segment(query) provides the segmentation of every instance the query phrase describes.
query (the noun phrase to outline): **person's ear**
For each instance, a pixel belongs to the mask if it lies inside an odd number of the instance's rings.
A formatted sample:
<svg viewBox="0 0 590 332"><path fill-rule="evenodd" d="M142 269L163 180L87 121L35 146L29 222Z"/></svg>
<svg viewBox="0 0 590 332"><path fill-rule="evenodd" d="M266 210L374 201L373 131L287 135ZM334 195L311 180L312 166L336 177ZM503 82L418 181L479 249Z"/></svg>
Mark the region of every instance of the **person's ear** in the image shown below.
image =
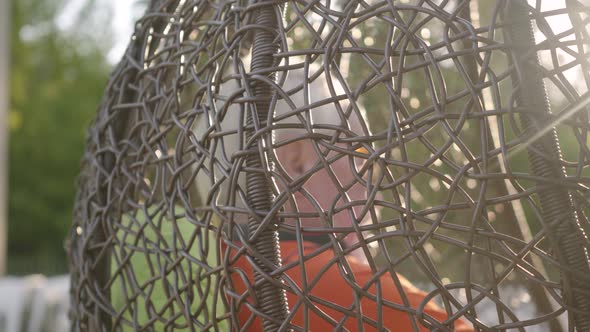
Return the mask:
<svg viewBox="0 0 590 332"><path fill-rule="evenodd" d="M316 163L317 159L316 153L313 147L312 142L308 139L300 139L277 149L277 158L282 167L288 174L291 178L295 178L310 170Z"/></svg>

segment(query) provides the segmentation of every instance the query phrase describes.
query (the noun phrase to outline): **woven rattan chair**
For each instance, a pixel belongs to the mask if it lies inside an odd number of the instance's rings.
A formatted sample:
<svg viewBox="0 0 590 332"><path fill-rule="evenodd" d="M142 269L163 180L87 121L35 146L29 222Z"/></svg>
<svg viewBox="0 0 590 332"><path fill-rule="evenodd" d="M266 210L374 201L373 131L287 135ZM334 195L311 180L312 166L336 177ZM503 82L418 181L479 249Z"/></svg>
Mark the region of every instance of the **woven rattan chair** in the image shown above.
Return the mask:
<svg viewBox="0 0 590 332"><path fill-rule="evenodd" d="M72 228L68 240L71 277L71 331L374 331L590 331L590 294L589 223L585 216L589 209L590 5L582 0L549 1L401 0L244 1L240 0L154 0L137 24L124 57L113 72L96 117L89 130Z"/></svg>

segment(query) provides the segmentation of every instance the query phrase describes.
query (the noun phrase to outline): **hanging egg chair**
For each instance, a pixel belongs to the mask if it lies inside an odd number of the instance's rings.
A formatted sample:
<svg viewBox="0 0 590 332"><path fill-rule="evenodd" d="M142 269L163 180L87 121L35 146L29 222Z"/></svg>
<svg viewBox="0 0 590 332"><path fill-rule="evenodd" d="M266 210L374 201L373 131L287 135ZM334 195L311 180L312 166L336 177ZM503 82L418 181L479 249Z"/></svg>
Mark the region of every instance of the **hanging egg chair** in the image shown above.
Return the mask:
<svg viewBox="0 0 590 332"><path fill-rule="evenodd" d="M67 240L71 279L71 331L590 331L590 267L587 213L590 209L590 121L590 4L583 1L369 0L276 1L152 0L130 39L127 51L113 72L87 137L71 230Z"/></svg>

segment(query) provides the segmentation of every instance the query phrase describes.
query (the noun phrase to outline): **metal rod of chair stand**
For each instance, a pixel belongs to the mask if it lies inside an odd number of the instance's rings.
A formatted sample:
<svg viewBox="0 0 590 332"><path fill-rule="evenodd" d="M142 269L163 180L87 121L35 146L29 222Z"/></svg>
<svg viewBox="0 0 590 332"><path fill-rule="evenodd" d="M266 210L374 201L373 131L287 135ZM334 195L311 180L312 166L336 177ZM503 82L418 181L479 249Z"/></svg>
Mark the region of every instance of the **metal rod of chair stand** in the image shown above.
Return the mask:
<svg viewBox="0 0 590 332"><path fill-rule="evenodd" d="M583 278L590 275L590 258L585 244L588 240L580 223L570 195L565 187L553 186L538 182L538 191L545 227L549 226L550 238L556 238L551 243L560 261L575 273L562 272L562 283L564 287L566 303L574 310L570 311L577 331L590 331L590 283L584 282ZM510 0L505 11L507 26L506 36L510 43L513 63L516 67L513 77L513 85L518 88L517 106L534 114L526 112L519 114L525 137L531 137L546 129L551 122L551 114L549 102L539 65L539 60L537 54L529 55L535 44L532 23L530 19L526 1ZM565 169L560 163L562 156L556 131L553 127L526 147L533 174L539 178L562 179L566 177Z"/></svg>
<svg viewBox="0 0 590 332"><path fill-rule="evenodd" d="M274 221L261 231L254 241L254 247L259 255L267 261L272 262L272 267L255 257L255 261L263 272L255 272L254 276L256 287L255 292L260 311L272 319L263 319L264 332L277 331L288 315L289 312L285 290L269 282L265 277L271 274L274 268L281 265L280 249L277 222ZM277 52L279 45L275 40L278 32L277 4L270 2L256 10L255 17L256 26L269 28L256 30L253 42L251 72L253 73L273 67L276 63L273 55ZM253 210L262 211L269 211L273 201L272 190L272 182L265 172L248 172L246 176L248 204ZM267 125L268 113L272 96L272 90L269 85L260 81L253 81L253 90L256 100L256 116L261 127ZM271 161L263 162L258 147L260 143L264 144L264 139L262 135L258 144L252 144L251 152L246 159L246 166L250 169L262 170L265 164L271 171L273 167ZM248 228L250 237L262 227L260 219L253 217L249 217ZM248 112L246 138L249 142L255 131L253 114ZM275 73L270 73L266 76L274 81Z"/></svg>
<svg viewBox="0 0 590 332"><path fill-rule="evenodd" d="M525 241L530 241L524 233L532 233L528 224L524 218L519 218L515 210L517 208L512 204L510 204L511 208L505 210L504 219L514 221L512 222L503 223L504 230L510 235ZM527 283L526 287L531 296L532 301L540 314L549 314L554 311L549 295L541 284L533 283ZM475 52L472 52L464 57L464 65L467 73L472 82L480 82L478 65ZM479 11L478 6L471 6L477 0L470 0L457 15L471 24L476 23L472 19L472 7ZM545 273L545 267L541 259L530 255L524 258L528 262L540 273ZM510 194L507 183L502 184L496 183L494 184L487 184L501 195L506 195ZM563 332L563 328L558 320L554 319L548 322L551 332ZM480 124L479 127L482 132L478 133L491 138L493 135L491 131L490 125L484 126ZM469 50L474 49L474 41L468 37L463 40L464 49ZM488 139L486 149L490 151L499 147L492 139ZM492 118L487 118L486 122L492 121ZM474 102L473 111L477 111ZM501 165L500 171L505 172Z"/></svg>

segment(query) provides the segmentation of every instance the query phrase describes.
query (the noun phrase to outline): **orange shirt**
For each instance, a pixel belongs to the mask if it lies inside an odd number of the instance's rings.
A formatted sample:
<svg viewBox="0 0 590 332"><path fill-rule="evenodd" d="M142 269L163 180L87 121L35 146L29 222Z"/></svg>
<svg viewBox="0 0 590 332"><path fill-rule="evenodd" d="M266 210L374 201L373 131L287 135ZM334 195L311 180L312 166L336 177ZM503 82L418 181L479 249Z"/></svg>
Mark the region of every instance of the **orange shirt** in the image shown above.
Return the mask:
<svg viewBox="0 0 590 332"><path fill-rule="evenodd" d="M429 321L444 322L447 318L446 312L432 302L425 304L423 310L425 320L413 319L427 293L417 288L401 275L396 274L408 302L405 306L399 290L390 274L386 273L376 278L368 265L348 256L347 261L354 278L343 277L338 262L332 250L327 250L305 261L305 281L300 263L295 265L285 272L300 288L304 281L310 290L308 298L313 306L306 306L304 302L299 304L291 323L303 328L305 320L305 311L308 316L308 331L333 331L342 321L344 327L352 332L358 330L359 316L366 331L378 331L379 308L382 308L380 319L382 328L397 332L415 331L412 320L420 331L429 331L438 325L429 325ZM231 273L231 279L235 292L240 295L245 294L248 288L240 274L246 274L249 282L253 283L253 268L243 254L231 267L243 273ZM284 266L299 260L297 241L281 241L281 251ZM244 303L238 303L238 313L241 328L254 315ZM317 244L303 241L303 252L305 257L310 257L318 248ZM454 322L454 330L464 332L473 331L472 326L460 319ZM361 297L359 301L360 308L355 307L355 294L352 285L358 289L368 289L369 296ZM295 292L287 291L288 304L292 311L298 301L303 301ZM256 317L245 331L262 331L261 319ZM377 302L377 283L380 283L380 306ZM253 304L252 297L246 297L249 303ZM333 321L326 320L324 316L329 316ZM235 257L235 250L229 257ZM359 309L363 314L357 316ZM365 292L357 292L361 296Z"/></svg>

